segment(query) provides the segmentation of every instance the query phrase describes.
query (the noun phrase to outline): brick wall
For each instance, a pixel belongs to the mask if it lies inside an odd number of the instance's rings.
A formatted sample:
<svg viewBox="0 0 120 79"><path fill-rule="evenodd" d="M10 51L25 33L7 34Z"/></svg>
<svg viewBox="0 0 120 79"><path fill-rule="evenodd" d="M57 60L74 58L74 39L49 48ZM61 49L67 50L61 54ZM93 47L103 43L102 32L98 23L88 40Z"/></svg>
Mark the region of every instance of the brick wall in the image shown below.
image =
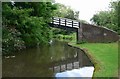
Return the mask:
<svg viewBox="0 0 120 79"><path fill-rule="evenodd" d="M88 24L82 24L83 40L86 40L88 42L113 42L118 41L119 37L117 33L109 29L102 27L92 25Z"/></svg>

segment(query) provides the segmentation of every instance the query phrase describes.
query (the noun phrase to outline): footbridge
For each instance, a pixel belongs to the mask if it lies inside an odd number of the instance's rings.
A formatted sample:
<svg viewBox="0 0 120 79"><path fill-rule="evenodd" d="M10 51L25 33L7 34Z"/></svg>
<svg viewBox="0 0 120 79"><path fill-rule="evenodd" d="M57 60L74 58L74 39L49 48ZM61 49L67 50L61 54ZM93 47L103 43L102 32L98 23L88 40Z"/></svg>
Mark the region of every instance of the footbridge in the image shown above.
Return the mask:
<svg viewBox="0 0 120 79"><path fill-rule="evenodd" d="M84 40L84 41L91 42L113 42L118 41L119 37L117 33L107 28L99 26L97 26L89 24L82 23L76 20L73 20L65 18L56 17L52 17L51 23L49 23L50 27L58 28L70 31L72 31L76 32L77 42L78 43Z"/></svg>
<svg viewBox="0 0 120 79"><path fill-rule="evenodd" d="M80 22L78 21L65 18L56 17L52 17L52 22L48 24L52 27L58 28L70 31L72 31L76 32L77 36L77 41L82 40L82 26Z"/></svg>

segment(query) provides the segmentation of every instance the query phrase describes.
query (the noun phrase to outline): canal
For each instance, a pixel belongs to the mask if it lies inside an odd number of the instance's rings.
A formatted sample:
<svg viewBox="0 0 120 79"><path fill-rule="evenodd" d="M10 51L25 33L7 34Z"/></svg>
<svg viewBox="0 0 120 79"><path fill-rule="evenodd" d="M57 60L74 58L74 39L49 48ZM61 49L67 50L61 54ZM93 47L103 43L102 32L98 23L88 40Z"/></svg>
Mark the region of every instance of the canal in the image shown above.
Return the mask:
<svg viewBox="0 0 120 79"><path fill-rule="evenodd" d="M10 56L7 58L3 57L2 60L2 76L5 77L55 77L56 74L62 72L69 71L75 69L77 69L85 67L93 66L92 62L90 60L84 52L84 51L81 50L77 48L71 46L66 43L68 42L63 42L55 40L54 39L52 43L48 45L44 45L33 48L20 51L14 54L14 56Z"/></svg>

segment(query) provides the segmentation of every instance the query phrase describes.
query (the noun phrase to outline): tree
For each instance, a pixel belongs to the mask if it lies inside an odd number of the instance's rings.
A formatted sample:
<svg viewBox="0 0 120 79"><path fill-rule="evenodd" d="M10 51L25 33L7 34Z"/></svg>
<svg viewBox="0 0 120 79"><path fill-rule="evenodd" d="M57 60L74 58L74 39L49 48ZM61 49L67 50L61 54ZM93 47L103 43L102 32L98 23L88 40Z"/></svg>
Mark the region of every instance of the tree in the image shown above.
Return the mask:
<svg viewBox="0 0 120 79"><path fill-rule="evenodd" d="M120 13L119 15L120 11L120 2L118 2L118 13L117 11L118 17L118 32L120 35Z"/></svg>
<svg viewBox="0 0 120 79"><path fill-rule="evenodd" d="M109 3L111 4L110 9L109 11L101 11L93 16L91 19L91 20L93 23L93 24L106 27L115 31L119 33L117 34L120 34L120 27L118 27L118 10L119 4L118 6L118 1L113 2Z"/></svg>
<svg viewBox="0 0 120 79"><path fill-rule="evenodd" d="M55 9L54 16L65 18L76 20L79 18L79 11L75 11L73 10L69 7L59 3L54 4L56 5L57 9L56 11Z"/></svg>
<svg viewBox="0 0 120 79"><path fill-rule="evenodd" d="M3 52L7 53L11 51L12 52L19 49L19 48L28 47L35 46L38 44L36 43L43 44L47 44L48 42L51 38L51 33L50 29L48 25L48 22L50 22L50 18L52 17L53 12L56 8L55 7L51 2L36 2L38 3L32 2L23 2L15 3L14 6L10 3L6 2L2 4L3 8L2 12L3 24ZM6 49L9 48L11 49Z"/></svg>

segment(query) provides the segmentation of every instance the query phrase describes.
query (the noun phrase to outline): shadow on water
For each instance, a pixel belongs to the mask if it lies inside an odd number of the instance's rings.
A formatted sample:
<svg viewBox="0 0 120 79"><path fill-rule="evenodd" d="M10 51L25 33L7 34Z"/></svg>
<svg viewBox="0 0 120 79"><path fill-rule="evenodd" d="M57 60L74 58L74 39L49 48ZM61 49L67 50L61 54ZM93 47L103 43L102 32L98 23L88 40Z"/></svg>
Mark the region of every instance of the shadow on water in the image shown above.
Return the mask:
<svg viewBox="0 0 120 79"><path fill-rule="evenodd" d="M69 46L66 42L62 42L55 40L49 45L41 46L35 48L29 49L27 49L23 51L18 52L15 56L15 58L4 58L3 56L2 63L2 76L5 77L53 77L55 73L60 72L67 70L76 69L81 67L92 66L94 66L93 65L89 59L82 50L79 49L74 47Z"/></svg>

